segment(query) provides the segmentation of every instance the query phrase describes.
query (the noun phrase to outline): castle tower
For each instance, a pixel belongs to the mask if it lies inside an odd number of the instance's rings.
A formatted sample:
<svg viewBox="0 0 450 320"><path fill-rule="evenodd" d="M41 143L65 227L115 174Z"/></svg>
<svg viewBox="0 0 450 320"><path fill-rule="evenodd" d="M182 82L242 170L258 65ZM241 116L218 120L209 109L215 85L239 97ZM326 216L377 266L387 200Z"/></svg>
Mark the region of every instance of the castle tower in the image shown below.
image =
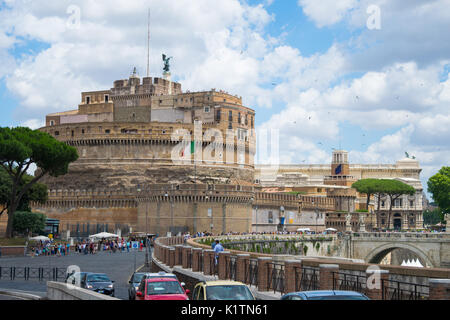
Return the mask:
<svg viewBox="0 0 450 320"><path fill-rule="evenodd" d="M336 175L337 176L348 176L350 172L349 165L348 156L348 152L343 150L335 150L332 155L331 174L332 176Z"/></svg>

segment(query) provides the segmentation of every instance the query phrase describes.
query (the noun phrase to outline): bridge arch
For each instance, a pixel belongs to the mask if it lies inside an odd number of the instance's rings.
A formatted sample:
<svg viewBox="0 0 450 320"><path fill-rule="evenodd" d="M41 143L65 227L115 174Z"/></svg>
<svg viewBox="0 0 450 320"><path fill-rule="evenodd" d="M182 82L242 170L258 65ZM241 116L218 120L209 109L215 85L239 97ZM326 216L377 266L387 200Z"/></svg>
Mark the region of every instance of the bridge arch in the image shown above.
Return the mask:
<svg viewBox="0 0 450 320"><path fill-rule="evenodd" d="M408 244L400 243L387 243L389 244L384 244L375 248L366 256L365 261L368 263L372 263L379 264L384 257L391 252L396 249L405 249L410 251L417 255L420 259L426 263L426 267L436 267L432 261L427 254L420 249L414 246Z"/></svg>

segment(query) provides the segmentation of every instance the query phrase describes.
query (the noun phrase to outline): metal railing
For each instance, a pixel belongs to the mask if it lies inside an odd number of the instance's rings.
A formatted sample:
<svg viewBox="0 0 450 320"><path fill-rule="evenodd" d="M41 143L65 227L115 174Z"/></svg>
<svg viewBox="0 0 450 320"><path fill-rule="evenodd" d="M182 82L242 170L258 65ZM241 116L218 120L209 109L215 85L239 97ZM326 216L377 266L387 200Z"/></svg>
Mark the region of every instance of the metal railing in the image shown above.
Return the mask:
<svg viewBox="0 0 450 320"><path fill-rule="evenodd" d="M225 262L225 278L228 280L236 280L236 263L237 257L235 256L227 256Z"/></svg>
<svg viewBox="0 0 450 320"><path fill-rule="evenodd" d="M251 285L257 286L258 274L258 260L256 259L251 259L249 262L249 264L246 264L245 269L245 283Z"/></svg>
<svg viewBox="0 0 450 320"><path fill-rule="evenodd" d="M5 280L36 280L41 281L45 280L56 281L64 281L67 276L67 268L31 267L17 267L13 266L11 267L0 267L0 279Z"/></svg>
<svg viewBox="0 0 450 320"><path fill-rule="evenodd" d="M333 290L355 291L360 293L367 294L367 276L363 275L352 274L343 272L333 272Z"/></svg>
<svg viewBox="0 0 450 320"><path fill-rule="evenodd" d="M318 268L308 267L294 267L295 279L295 291L304 291L319 290L319 277L320 273Z"/></svg>
<svg viewBox="0 0 450 320"><path fill-rule="evenodd" d="M268 269L268 279L269 291L271 288L274 292L278 292L284 294L285 292L285 268L284 264L280 263L275 263L273 262L268 264L272 267Z"/></svg>
<svg viewBox="0 0 450 320"><path fill-rule="evenodd" d="M394 280L381 279L382 293L382 300L429 300L429 286L425 285L418 284L398 281Z"/></svg>

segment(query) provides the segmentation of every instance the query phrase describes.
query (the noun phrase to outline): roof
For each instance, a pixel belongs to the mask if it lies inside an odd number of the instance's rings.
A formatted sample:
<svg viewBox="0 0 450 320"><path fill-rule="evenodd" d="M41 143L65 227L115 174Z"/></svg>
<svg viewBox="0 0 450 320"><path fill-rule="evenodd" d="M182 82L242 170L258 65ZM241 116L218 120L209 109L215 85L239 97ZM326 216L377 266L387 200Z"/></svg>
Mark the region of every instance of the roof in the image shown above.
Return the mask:
<svg viewBox="0 0 450 320"><path fill-rule="evenodd" d="M72 110L63 112L59 112L50 114L47 114L47 116L62 116L73 115L77 115L78 113L78 109L76 110Z"/></svg>
<svg viewBox="0 0 450 320"><path fill-rule="evenodd" d="M361 296L361 293L356 292L352 291L340 291L327 290L323 291L309 291L295 292L297 293L301 293L308 297L323 296Z"/></svg>
<svg viewBox="0 0 450 320"><path fill-rule="evenodd" d="M175 278L169 277L162 277L158 278L148 278L144 281L149 282L156 282L171 281L171 282L174 281L178 282L179 281Z"/></svg>
<svg viewBox="0 0 450 320"><path fill-rule="evenodd" d="M216 281L207 281L205 282L206 286L215 286L232 285L245 285L244 283L236 281L228 280L220 280Z"/></svg>

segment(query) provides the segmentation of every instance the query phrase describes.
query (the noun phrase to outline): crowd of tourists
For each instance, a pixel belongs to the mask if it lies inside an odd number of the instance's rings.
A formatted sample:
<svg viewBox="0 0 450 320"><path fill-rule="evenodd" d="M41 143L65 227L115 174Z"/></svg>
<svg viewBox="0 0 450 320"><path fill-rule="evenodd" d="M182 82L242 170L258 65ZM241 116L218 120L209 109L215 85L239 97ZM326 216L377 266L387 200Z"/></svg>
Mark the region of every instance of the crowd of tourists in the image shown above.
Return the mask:
<svg viewBox="0 0 450 320"><path fill-rule="evenodd" d="M43 241L39 241L39 243L35 244L31 247L31 256L65 256L71 253L88 255L89 254L95 254L101 251L112 253L117 253L130 252L133 247L133 242L136 243L134 248L142 252L146 246L145 241L141 240L118 238L113 240L103 239L99 241L87 240L78 242L72 245L68 242L57 242L53 240Z"/></svg>

